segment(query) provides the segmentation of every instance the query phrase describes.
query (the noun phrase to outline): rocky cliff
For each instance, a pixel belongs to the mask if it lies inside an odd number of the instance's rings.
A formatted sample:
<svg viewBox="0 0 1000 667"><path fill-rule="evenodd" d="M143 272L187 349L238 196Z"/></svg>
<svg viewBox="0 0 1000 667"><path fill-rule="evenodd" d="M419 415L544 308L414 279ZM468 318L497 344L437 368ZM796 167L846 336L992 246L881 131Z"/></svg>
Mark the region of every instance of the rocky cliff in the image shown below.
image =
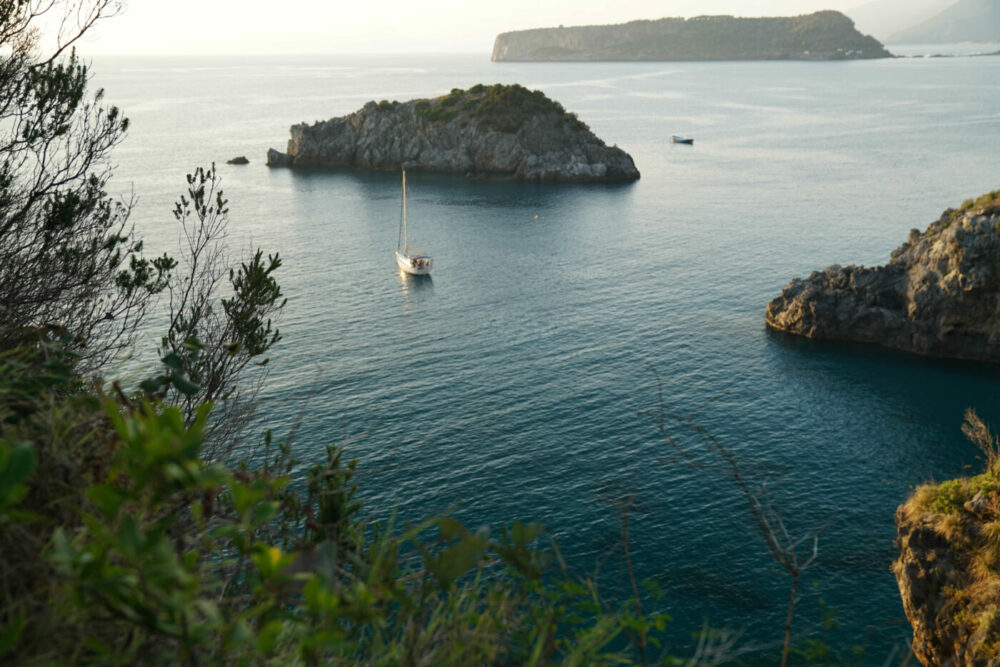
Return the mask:
<svg viewBox="0 0 1000 667"><path fill-rule="evenodd" d="M768 327L812 338L849 340L875 343L921 354L945 357L1000 361L1000 190L966 202L959 210L947 210L923 232L911 230L908 241L893 251L888 264L872 268L835 265L802 279L795 279L767 306L765 318Z"/></svg>
<svg viewBox="0 0 1000 667"><path fill-rule="evenodd" d="M1000 482L994 453L988 472L978 476L919 487L908 501L896 511L898 534L896 544L901 554L893 567L906 615L913 628L913 652L924 665L993 666L1000 664L1000 513ZM982 434L992 437L974 414L970 413L965 429L977 422Z"/></svg>
<svg viewBox="0 0 1000 667"><path fill-rule="evenodd" d="M638 180L639 174L631 157L616 146L610 147L594 135L584 123L539 91L530 91L519 85L479 85L465 91L457 89L443 97L405 102L370 102L354 114L309 125L293 125L286 152L268 150L267 165L278 167L342 166L395 171L405 164L408 169L500 176L523 180L573 182Z"/></svg>
<svg viewBox="0 0 1000 667"><path fill-rule="evenodd" d="M836 11L824 11L804 16L768 18L738 18L730 16L702 16L689 19L667 18L614 25L548 28L502 33L496 38L492 56L493 61L665 61L798 59L815 60L883 58L891 56L876 39L858 32L849 18Z"/></svg>

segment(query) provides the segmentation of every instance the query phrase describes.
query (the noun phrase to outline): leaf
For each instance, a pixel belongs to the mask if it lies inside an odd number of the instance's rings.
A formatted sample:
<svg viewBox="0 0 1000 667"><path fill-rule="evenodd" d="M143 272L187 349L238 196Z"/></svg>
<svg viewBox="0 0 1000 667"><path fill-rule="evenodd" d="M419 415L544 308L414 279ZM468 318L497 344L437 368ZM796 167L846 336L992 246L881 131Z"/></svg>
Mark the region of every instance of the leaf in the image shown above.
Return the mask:
<svg viewBox="0 0 1000 667"><path fill-rule="evenodd" d="M2 468L0 468L0 496L5 495L26 480L34 470L37 460L34 448L27 444L23 443L11 448Z"/></svg>
<svg viewBox="0 0 1000 667"><path fill-rule="evenodd" d="M258 651L267 656L272 655L277 643L278 638L282 630L284 625L281 620L272 620L258 631L257 646Z"/></svg>
<svg viewBox="0 0 1000 667"><path fill-rule="evenodd" d="M485 554L488 540L479 536L469 535L456 544L444 550L436 557L428 559L427 564L428 569L434 574L443 589L461 576L476 567Z"/></svg>
<svg viewBox="0 0 1000 667"><path fill-rule="evenodd" d="M0 658L7 654L15 646L26 623L26 615L23 611L13 615L13 619L10 619L8 625L0 634Z"/></svg>
<svg viewBox="0 0 1000 667"><path fill-rule="evenodd" d="M139 528L134 519L131 515L126 514L122 518L118 534L119 546L123 553L128 557L134 557L138 555L141 547L142 540L139 532Z"/></svg>
<svg viewBox="0 0 1000 667"><path fill-rule="evenodd" d="M124 500L124 495L118 488L105 484L93 486L90 490L89 494L91 501L95 503L108 519L113 519L117 514Z"/></svg>
<svg viewBox="0 0 1000 667"><path fill-rule="evenodd" d="M199 391L200 387L183 377L179 373L175 372L170 377L170 383L180 392L186 396L193 396Z"/></svg>
<svg viewBox="0 0 1000 667"><path fill-rule="evenodd" d="M459 539L470 535L470 532L458 521L450 517L445 517L439 521L439 528L442 538L446 540Z"/></svg>
<svg viewBox="0 0 1000 667"><path fill-rule="evenodd" d="M195 337L187 337L183 343L184 347L190 351L199 351L204 349L204 345Z"/></svg>
<svg viewBox="0 0 1000 667"><path fill-rule="evenodd" d="M180 356L173 352L171 352L161 359L162 363L175 371L179 371L183 365L183 360Z"/></svg>
<svg viewBox="0 0 1000 667"><path fill-rule="evenodd" d="M148 379L140 383L140 387L146 394L152 394L158 391L167 383L168 379L166 376L159 376L153 379Z"/></svg>
<svg viewBox="0 0 1000 667"><path fill-rule="evenodd" d="M533 541L543 534L545 530L544 525L539 523L525 524L519 521L515 521L511 528L511 538L516 545L525 545Z"/></svg>

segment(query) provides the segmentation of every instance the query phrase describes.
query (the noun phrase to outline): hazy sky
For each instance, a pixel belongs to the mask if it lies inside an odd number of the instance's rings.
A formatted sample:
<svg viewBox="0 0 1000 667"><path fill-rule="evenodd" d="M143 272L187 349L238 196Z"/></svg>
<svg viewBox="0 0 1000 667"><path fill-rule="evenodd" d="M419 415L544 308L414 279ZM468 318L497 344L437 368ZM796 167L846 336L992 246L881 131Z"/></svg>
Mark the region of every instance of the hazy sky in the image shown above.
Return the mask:
<svg viewBox="0 0 1000 667"><path fill-rule="evenodd" d="M844 10L863 4L866 0L409 0L350 0L283 0L264 2L253 0L132 0L123 14L100 25L80 49L89 54L235 54L476 52L488 54L497 33L525 28L624 22L631 20L706 14L732 14L740 16L793 15L824 9Z"/></svg>

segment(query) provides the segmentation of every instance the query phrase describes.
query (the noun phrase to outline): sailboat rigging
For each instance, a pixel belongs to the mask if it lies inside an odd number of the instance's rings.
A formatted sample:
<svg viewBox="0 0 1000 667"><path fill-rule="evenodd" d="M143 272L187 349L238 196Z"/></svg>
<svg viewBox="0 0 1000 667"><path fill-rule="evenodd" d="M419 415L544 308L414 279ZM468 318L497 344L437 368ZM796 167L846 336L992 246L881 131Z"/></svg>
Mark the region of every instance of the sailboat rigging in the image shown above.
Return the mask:
<svg viewBox="0 0 1000 667"><path fill-rule="evenodd" d="M414 275L426 275L430 273L433 263L433 258L423 252L409 246L407 232L406 199L406 176L405 169L402 169L402 194L401 215L399 233L399 238L395 255L398 266L402 271Z"/></svg>

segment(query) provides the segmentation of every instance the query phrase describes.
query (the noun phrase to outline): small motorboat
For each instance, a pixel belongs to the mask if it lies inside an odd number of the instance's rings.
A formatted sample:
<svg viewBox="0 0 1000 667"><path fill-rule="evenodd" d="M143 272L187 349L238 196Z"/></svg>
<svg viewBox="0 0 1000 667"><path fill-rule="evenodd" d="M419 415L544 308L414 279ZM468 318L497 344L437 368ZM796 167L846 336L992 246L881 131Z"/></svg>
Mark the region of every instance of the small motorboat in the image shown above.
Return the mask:
<svg viewBox="0 0 1000 667"><path fill-rule="evenodd" d="M678 135L674 135L671 137L672 143L678 144L693 145L695 139L691 138L683 137Z"/></svg>

